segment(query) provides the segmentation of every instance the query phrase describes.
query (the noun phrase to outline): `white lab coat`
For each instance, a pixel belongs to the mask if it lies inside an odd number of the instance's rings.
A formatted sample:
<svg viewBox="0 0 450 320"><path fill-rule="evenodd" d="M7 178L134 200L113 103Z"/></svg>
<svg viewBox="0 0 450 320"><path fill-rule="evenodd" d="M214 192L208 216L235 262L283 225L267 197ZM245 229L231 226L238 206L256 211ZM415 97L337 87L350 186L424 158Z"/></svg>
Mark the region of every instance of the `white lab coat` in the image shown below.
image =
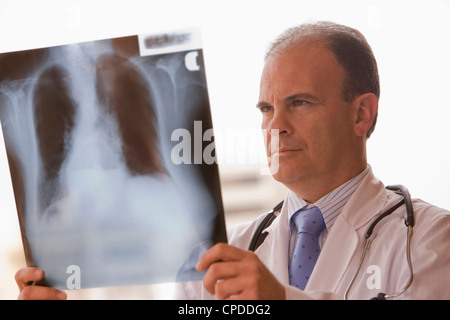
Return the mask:
<svg viewBox="0 0 450 320"><path fill-rule="evenodd" d="M383 212L401 200L401 197L386 189L371 171L351 197L328 235L309 281L304 291L288 285L288 259L289 227L286 205L279 215L267 229L268 235L263 243L255 252L260 259L285 287L288 299L342 299L347 288L358 268L365 242L365 234L370 224ZM450 212L431 205L419 200L413 200L413 207L416 221L411 242L411 255L414 277L412 284L398 299L450 299ZM406 241L407 229L404 223L406 210L404 205L377 224L372 236L373 240L358 275L348 295L348 299L369 299L376 296L379 292L396 293L404 287L410 276L406 256ZM229 228L228 233L229 244L246 249L255 230L265 214L254 221ZM176 299L213 299L203 287L201 282L186 282L178 285Z"/></svg>

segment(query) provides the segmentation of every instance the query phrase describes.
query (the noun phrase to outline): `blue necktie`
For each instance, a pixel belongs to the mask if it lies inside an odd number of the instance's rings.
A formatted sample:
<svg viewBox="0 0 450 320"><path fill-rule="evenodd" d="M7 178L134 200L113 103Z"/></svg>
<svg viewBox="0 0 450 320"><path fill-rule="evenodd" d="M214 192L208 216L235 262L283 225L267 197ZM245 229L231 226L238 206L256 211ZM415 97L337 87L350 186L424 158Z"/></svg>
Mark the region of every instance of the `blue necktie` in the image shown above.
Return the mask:
<svg viewBox="0 0 450 320"><path fill-rule="evenodd" d="M319 235L325 227L323 216L319 208L315 207L304 210L297 211L291 218L296 226L298 231L297 241L289 266L289 280L290 284L299 288L304 289L312 272L320 252L318 240Z"/></svg>

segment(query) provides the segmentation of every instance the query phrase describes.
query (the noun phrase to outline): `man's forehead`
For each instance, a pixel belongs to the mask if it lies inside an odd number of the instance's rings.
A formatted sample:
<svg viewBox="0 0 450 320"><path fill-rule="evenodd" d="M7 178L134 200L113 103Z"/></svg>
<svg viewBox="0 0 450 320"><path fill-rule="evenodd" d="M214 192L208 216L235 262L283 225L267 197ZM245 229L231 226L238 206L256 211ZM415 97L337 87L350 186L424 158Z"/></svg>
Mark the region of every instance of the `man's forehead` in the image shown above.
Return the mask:
<svg viewBox="0 0 450 320"><path fill-rule="evenodd" d="M296 45L293 45L283 51L275 53L268 57L264 66L261 78L261 83L270 82L289 81L298 78L303 78L326 77L331 74L343 71L341 66L337 62L333 53L323 45L313 44L312 46L302 42Z"/></svg>
<svg viewBox="0 0 450 320"><path fill-rule="evenodd" d="M309 93L320 98L329 90L335 91L341 88L343 76L343 69L337 62L333 53L324 46L315 44L300 43L298 46L293 46L281 52L278 52L268 58L264 67L260 84L260 100L283 100L290 95L300 93Z"/></svg>
<svg viewBox="0 0 450 320"><path fill-rule="evenodd" d="M268 68L269 70L276 71L281 69L285 72L290 70L303 69L309 67L319 67L323 65L331 66L329 65L337 66L337 62L333 53L323 44L317 41L309 40L304 40L288 46L275 52L267 58L264 69Z"/></svg>

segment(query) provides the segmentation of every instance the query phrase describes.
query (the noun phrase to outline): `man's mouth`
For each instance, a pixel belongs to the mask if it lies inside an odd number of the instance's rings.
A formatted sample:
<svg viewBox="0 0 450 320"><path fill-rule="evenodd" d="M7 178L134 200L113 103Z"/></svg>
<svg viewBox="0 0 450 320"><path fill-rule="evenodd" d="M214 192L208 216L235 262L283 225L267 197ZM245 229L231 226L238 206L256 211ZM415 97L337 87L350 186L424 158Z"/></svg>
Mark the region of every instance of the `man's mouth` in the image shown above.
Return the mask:
<svg viewBox="0 0 450 320"><path fill-rule="evenodd" d="M271 156L277 155L280 156L288 156L296 153L302 151L302 149L290 147L282 147L271 152Z"/></svg>

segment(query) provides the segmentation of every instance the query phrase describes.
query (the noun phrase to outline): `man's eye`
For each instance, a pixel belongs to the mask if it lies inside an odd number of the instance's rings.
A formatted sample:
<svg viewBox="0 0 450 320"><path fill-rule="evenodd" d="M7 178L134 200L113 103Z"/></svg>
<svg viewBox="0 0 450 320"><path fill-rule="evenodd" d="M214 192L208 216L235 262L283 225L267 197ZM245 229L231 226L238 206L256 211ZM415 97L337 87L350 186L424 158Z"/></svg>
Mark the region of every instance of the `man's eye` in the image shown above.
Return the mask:
<svg viewBox="0 0 450 320"><path fill-rule="evenodd" d="M262 113L271 111L272 109L273 111L273 107L269 106L263 106L259 107L259 108Z"/></svg>
<svg viewBox="0 0 450 320"><path fill-rule="evenodd" d="M303 100L294 100L292 103L293 106L302 106L307 104L310 102Z"/></svg>

